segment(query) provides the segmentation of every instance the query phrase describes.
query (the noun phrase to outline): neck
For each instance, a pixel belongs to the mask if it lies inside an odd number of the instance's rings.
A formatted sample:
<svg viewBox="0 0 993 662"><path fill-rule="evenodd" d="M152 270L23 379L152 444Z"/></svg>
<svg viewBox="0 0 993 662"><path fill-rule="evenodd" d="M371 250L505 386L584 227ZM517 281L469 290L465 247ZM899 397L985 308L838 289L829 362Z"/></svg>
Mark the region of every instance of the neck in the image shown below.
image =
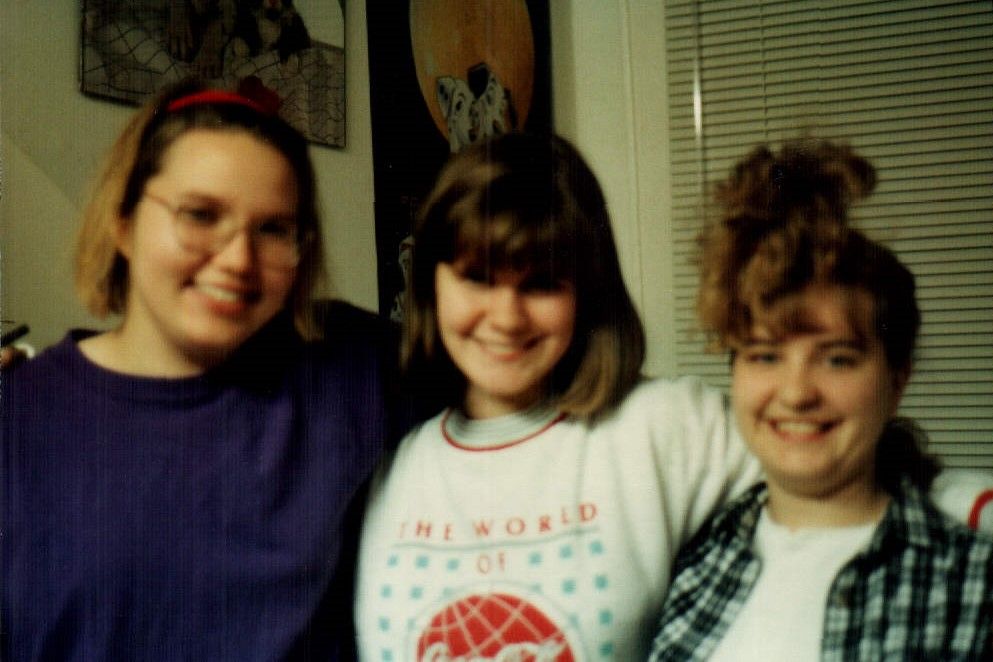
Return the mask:
<svg viewBox="0 0 993 662"><path fill-rule="evenodd" d="M532 390L506 397L495 397L470 386L466 392L463 402L463 409L467 416L473 419L483 419L503 416L526 410L540 402L544 396L544 391L540 387Z"/></svg>
<svg viewBox="0 0 993 662"><path fill-rule="evenodd" d="M768 483L768 507L770 515L774 521L789 528L828 527L854 526L878 521L882 518L890 499L889 494L874 482L849 484L827 495L801 492L778 484L771 478Z"/></svg>
<svg viewBox="0 0 993 662"><path fill-rule="evenodd" d="M124 324L117 328L86 339L79 343L80 351L90 360L101 367L126 374L144 377L165 378L180 378L200 375L224 359L221 357L197 356L170 353L166 355L160 352L151 351L141 343L133 341Z"/></svg>

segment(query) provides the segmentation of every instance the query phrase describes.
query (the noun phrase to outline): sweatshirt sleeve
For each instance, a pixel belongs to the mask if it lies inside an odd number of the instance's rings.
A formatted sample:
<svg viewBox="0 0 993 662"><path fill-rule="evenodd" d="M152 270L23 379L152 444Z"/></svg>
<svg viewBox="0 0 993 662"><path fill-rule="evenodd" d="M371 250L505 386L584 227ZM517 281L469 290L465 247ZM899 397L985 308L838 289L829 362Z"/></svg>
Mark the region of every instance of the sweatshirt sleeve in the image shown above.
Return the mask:
<svg viewBox="0 0 993 662"><path fill-rule="evenodd" d="M761 466L748 449L737 429L728 397L697 378L686 377L673 380L654 380L643 389L644 405L651 410L654 452L670 520L679 527L676 543L680 545L690 538L710 516L724 504L761 479Z"/></svg>

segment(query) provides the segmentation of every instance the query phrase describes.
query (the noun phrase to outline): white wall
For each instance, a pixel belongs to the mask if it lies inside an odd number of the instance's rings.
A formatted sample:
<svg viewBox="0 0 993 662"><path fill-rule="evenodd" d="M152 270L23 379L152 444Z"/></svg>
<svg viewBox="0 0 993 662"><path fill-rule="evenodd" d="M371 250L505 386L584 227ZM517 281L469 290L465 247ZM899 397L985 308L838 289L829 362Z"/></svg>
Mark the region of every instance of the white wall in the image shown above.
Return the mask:
<svg viewBox="0 0 993 662"><path fill-rule="evenodd" d="M123 108L90 100L80 96L75 78L79 5L71 0L62 0L54 11L51 3L25 2L0 4L0 150L3 172L0 212L1 245L0 282L3 318L29 323L33 329L29 340L40 347L54 341L67 326L85 324L89 320L75 300L71 288L70 251L77 210L90 173L94 170L100 150L111 142L127 113Z"/></svg>
<svg viewBox="0 0 993 662"><path fill-rule="evenodd" d="M70 262L73 233L88 182L101 157L134 108L84 97L77 89L79 0L2 0L0 7L0 150L3 165L0 204L0 316L32 324L30 340L40 348L59 339L68 326L98 326L78 305L71 290ZM667 304L671 294L671 269L659 249L669 237L663 213L668 183L662 8L655 0L552 0L551 11L554 122L559 132L578 144L602 182L610 206L625 276L649 331L648 373L662 374L673 370L667 333L672 327ZM347 146L344 150L312 147L320 185L331 279L336 294L368 309L377 307L374 208L365 1L348 0L346 10Z"/></svg>
<svg viewBox="0 0 993 662"><path fill-rule="evenodd" d="M39 348L58 340L69 326L97 327L111 323L90 318L76 301L71 286L71 251L76 222L90 181L104 153L135 108L86 97L78 91L79 0L5 0L0 3L0 231L0 317L27 322L33 329L27 340ZM312 155L318 172L332 286L336 294L368 308L376 308L377 299L371 134L369 112L368 65L364 1L350 0L346 13L347 146L343 150L312 146Z"/></svg>
<svg viewBox="0 0 993 662"><path fill-rule="evenodd" d="M663 247L669 244L671 232L666 210L669 191L666 82L665 73L664 10L658 0L556 0L552 2L553 105L556 130L579 146L605 189L626 282L645 323L648 341L647 373L673 375L674 367L671 300L673 291L672 266Z"/></svg>

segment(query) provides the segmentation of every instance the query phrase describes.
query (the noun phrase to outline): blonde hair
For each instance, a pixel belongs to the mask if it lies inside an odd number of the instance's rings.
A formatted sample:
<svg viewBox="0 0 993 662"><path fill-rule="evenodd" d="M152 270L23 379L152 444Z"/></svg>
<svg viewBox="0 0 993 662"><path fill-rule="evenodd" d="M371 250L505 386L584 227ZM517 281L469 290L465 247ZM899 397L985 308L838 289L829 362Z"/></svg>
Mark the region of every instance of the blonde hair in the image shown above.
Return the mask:
<svg viewBox="0 0 993 662"><path fill-rule="evenodd" d="M566 281L574 287L577 304L575 329L571 346L550 375L550 397L557 408L580 418L593 419L619 403L639 379L645 349L643 328L623 281L604 197L595 176L575 148L561 137L507 134L461 151L446 164L422 207L415 224L413 256L402 347L402 363L419 391L432 391L434 400L450 404L463 396L465 381L442 346L437 325L435 274L438 264L462 261L488 274L501 270L536 271L553 281Z"/></svg>
<svg viewBox="0 0 993 662"><path fill-rule="evenodd" d="M99 317L125 312L129 283L129 264L116 246L121 228L130 223L147 181L158 172L166 152L176 139L191 129L243 131L276 148L289 162L297 179L298 199L297 204L298 224L307 238L287 305L299 334L308 339L319 337L320 330L313 316L312 297L325 285L324 254L317 208L315 179L306 141L298 132L276 116L242 104L208 103L193 104L173 111L167 110L170 102L207 88L197 81L185 81L165 90L136 113L111 147L85 207L77 237L74 264L74 281L77 294L90 312Z"/></svg>

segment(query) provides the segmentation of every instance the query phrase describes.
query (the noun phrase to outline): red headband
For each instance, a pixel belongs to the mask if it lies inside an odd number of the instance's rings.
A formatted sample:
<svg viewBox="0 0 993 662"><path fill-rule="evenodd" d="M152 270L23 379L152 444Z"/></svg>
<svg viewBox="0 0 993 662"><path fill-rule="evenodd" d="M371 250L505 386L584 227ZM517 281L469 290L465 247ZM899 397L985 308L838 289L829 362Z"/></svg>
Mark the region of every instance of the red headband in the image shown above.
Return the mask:
<svg viewBox="0 0 993 662"><path fill-rule="evenodd" d="M174 112L192 106L210 104L227 104L240 105L251 109L261 114L268 115L274 114L271 111L258 102L236 93L220 90L205 90L172 100L167 106L167 112Z"/></svg>

